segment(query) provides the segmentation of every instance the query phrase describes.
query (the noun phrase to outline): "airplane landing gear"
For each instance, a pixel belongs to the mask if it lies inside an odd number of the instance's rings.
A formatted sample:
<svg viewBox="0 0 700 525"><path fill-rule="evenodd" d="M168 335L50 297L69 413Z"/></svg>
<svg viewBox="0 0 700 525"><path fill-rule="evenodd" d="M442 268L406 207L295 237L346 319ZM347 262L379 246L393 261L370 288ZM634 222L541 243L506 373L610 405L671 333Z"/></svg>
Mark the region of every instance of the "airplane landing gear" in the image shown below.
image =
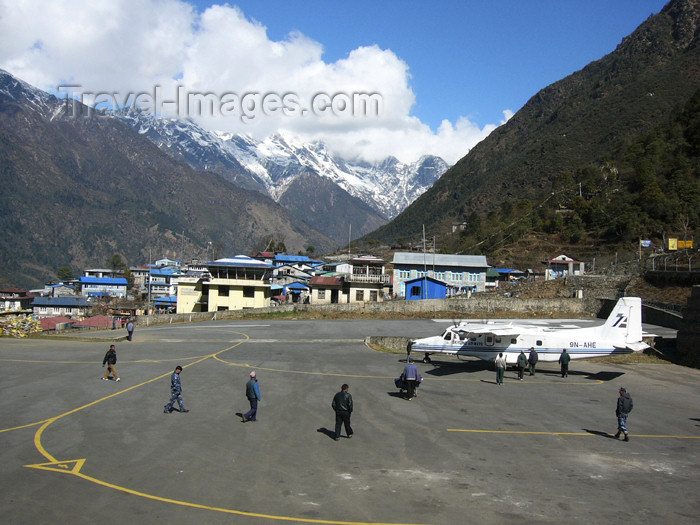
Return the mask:
<svg viewBox="0 0 700 525"><path fill-rule="evenodd" d="M424 363L431 363L430 354L426 353L422 361Z"/></svg>

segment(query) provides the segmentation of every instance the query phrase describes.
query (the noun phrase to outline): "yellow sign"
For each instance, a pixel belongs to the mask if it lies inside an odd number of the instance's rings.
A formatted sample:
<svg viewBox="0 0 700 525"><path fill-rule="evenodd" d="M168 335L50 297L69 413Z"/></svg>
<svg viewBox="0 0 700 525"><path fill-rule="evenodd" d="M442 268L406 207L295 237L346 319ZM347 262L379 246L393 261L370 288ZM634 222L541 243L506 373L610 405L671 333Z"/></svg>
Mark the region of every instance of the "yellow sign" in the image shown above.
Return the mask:
<svg viewBox="0 0 700 525"><path fill-rule="evenodd" d="M674 238L669 238L668 243L668 247L669 251L673 251L678 249L677 243L678 245L678 240Z"/></svg>
<svg viewBox="0 0 700 525"><path fill-rule="evenodd" d="M682 241L678 240L677 245L678 249L684 249L684 248L688 249L693 248L693 241L691 240L686 241Z"/></svg>

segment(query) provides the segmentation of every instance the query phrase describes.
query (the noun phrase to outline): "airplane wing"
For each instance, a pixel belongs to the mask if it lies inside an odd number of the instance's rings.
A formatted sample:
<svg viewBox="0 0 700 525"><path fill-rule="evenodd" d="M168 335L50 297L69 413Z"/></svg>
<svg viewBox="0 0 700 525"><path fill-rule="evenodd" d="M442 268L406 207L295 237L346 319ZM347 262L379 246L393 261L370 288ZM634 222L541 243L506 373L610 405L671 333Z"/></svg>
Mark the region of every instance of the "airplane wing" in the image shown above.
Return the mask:
<svg viewBox="0 0 700 525"><path fill-rule="evenodd" d="M478 335L491 334L495 336L518 335L522 332L518 328L510 326L492 327L485 326L483 327L471 327L467 329L460 330L460 332L464 332L467 336Z"/></svg>
<svg viewBox="0 0 700 525"><path fill-rule="evenodd" d="M634 343L627 343L624 345L614 345L615 348L624 349L629 349L635 351L642 351L650 347L649 345L643 342L638 342Z"/></svg>

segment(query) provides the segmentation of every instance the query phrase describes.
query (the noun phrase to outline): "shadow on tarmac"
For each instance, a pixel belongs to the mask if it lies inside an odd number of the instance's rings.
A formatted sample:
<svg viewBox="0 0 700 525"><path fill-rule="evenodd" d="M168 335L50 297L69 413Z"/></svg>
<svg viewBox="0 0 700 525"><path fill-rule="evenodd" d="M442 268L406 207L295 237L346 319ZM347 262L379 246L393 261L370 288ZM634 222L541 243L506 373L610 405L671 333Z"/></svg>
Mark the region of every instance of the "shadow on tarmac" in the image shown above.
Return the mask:
<svg viewBox="0 0 700 525"><path fill-rule="evenodd" d="M569 376L581 376L585 379L608 382L618 378L625 374L623 372L601 371L593 374L586 372L571 371L567 372ZM557 376L561 377L561 372L553 370L551 371L539 371L536 373L550 376Z"/></svg>
<svg viewBox="0 0 700 525"><path fill-rule="evenodd" d="M427 370L423 373L438 377L461 373L470 373L481 372L487 370L491 370L492 366L489 362L480 360L478 361L464 361L457 363L445 361L440 361L432 360L432 363L422 365L435 367L431 370Z"/></svg>
<svg viewBox="0 0 700 525"><path fill-rule="evenodd" d="M324 434L331 439L335 440L335 432L328 429L324 427L320 427L322 428L317 429L317 432Z"/></svg>
<svg viewBox="0 0 700 525"><path fill-rule="evenodd" d="M603 431L593 430L584 428L582 430L590 434L591 434L602 437L612 439L618 439L615 436Z"/></svg>

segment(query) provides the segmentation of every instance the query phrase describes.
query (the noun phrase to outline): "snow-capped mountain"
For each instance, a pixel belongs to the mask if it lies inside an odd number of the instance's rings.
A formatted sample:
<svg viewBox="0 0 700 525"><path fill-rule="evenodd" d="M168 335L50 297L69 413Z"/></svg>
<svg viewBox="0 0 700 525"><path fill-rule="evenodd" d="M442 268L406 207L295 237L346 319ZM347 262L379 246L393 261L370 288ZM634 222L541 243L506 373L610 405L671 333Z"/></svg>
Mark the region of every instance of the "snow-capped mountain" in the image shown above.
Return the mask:
<svg viewBox="0 0 700 525"><path fill-rule="evenodd" d="M281 132L260 141L245 135L208 131L191 121L161 118L130 108L113 113L117 118L129 124L173 156L181 158L197 169L216 172L239 186L264 192L280 203L295 179L305 174L313 173L334 183L351 196L361 200L385 220L391 220L429 188L450 166L437 156L424 156L414 163L402 163L392 156L376 163L347 160L332 154L322 142L306 143L287 133Z"/></svg>

